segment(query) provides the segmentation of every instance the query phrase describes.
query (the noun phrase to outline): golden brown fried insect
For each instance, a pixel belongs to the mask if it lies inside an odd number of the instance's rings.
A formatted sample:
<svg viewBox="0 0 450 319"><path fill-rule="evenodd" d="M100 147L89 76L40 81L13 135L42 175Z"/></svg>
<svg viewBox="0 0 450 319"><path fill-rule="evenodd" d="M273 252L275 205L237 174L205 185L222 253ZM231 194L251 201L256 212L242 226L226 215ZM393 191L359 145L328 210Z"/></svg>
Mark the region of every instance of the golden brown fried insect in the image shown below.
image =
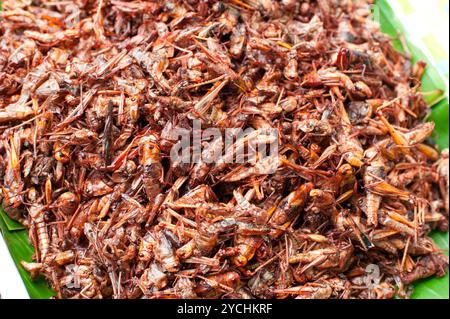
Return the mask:
<svg viewBox="0 0 450 319"><path fill-rule="evenodd" d="M143 181L147 196L149 200L154 200L160 192L162 173L163 175L163 168L160 161L160 151L158 147L152 139L148 138L141 141L141 157L140 161L143 169Z"/></svg>
<svg viewBox="0 0 450 319"><path fill-rule="evenodd" d="M168 238L163 232L157 232L155 241L155 245L154 252L156 260L161 263L162 267L169 272L177 272L180 267L180 263L178 257L175 252L173 245Z"/></svg>
<svg viewBox="0 0 450 319"><path fill-rule="evenodd" d="M293 191L290 195L283 199L273 213L269 221L269 225L275 228L271 234L272 238L278 238L283 234L283 230L286 230L291 224L294 220L301 212L306 202L313 187L313 183L307 183L300 186L297 190Z"/></svg>
<svg viewBox="0 0 450 319"><path fill-rule="evenodd" d="M212 275L202 279L197 285L195 289L196 294L202 297L212 296L216 295L220 295L226 292L231 292L235 290L239 286L240 282L240 274L235 271L227 271L219 274Z"/></svg>

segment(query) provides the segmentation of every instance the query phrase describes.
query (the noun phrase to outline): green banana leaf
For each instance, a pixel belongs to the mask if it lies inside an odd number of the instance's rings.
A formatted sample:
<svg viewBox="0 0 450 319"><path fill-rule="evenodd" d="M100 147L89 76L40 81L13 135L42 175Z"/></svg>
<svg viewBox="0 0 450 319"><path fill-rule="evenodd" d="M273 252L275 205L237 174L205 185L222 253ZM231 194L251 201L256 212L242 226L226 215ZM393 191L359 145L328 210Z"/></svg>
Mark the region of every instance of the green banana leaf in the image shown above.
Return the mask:
<svg viewBox="0 0 450 319"><path fill-rule="evenodd" d="M398 32L400 32L406 41L410 53L412 54L413 62L420 60L424 61L428 63L428 67L422 81L422 88L423 92L430 92L437 89L446 90L447 86L446 82L441 76L439 72L423 52L416 46L413 43L410 36L396 17L395 13L389 4L389 0L376 0L376 8L379 12L380 23L382 31L393 38L396 49L403 51L403 47L401 43L398 39ZM436 123L436 130L434 136L434 141L441 149L449 147L449 105L448 96L436 104L434 99L426 101L431 105L434 105L431 113L428 119ZM412 298L419 299L449 299L449 273L443 278L433 278L422 281L416 284ZM448 255L449 239L449 233L434 232L431 236L440 248Z"/></svg>
<svg viewBox="0 0 450 319"><path fill-rule="evenodd" d="M6 219L8 222L14 222L0 209L0 231L2 234L7 246L23 280L26 288L31 298L36 299L47 299L55 295L55 294L43 278L33 281L28 273L23 268L19 262L23 260L31 263L34 251L33 247L29 244L28 233L26 230L9 230L7 224Z"/></svg>
<svg viewBox="0 0 450 319"><path fill-rule="evenodd" d="M20 260L31 261L33 249L29 243L27 231L22 229L22 227L8 217L0 208L0 231L3 235L14 261L18 268L21 276L29 293L31 298L42 299L46 299L56 295L41 277L36 281L32 281L29 275L20 265ZM430 92L437 89L445 90L447 86L445 81L423 52L414 45L390 6L388 0L377 0L376 4L383 32L393 37L395 46L399 50L403 50L401 43L397 38L398 32L402 33L413 56L413 61L422 60L429 63L426 74L424 75L422 88L424 92ZM441 99L440 96L430 96L427 100L433 107L429 120L436 122L436 131L434 137L434 142L441 148L449 148L449 107L448 98ZM412 298L421 299L449 299L449 276L448 274L443 278L436 278L428 279L416 284ZM437 244L444 252L448 254L448 233L445 234L436 232L431 235ZM0 11L2 4L0 0Z"/></svg>

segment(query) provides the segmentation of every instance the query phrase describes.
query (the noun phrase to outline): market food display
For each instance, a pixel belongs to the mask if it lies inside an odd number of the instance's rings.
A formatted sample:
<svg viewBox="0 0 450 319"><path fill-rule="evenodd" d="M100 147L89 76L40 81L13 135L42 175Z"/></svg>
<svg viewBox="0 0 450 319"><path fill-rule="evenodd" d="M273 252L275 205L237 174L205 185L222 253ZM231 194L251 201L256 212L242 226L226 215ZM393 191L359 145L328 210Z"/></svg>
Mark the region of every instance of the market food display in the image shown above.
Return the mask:
<svg viewBox="0 0 450 319"><path fill-rule="evenodd" d="M433 230L448 231L449 150L438 152L430 140L435 125L424 121L430 110L419 88L426 66L422 61L413 66L407 54L398 53L370 16L370 1L231 0L227 1L80 1L69 2L4 1L0 19L0 195L3 211L29 228L29 238L36 251L33 263L21 263L33 278L43 274L60 298L388 298L409 296L414 281L433 276L445 276L449 260L428 235ZM202 130L216 129L225 137L229 129L252 129L250 134L239 136L229 147L222 140L201 134L200 160L182 161L172 155L181 131L195 133L199 122ZM259 152L249 154L253 144L277 144L277 152L263 161ZM247 161L238 161L240 150L246 152ZM195 146L188 148L188 154L195 154Z"/></svg>

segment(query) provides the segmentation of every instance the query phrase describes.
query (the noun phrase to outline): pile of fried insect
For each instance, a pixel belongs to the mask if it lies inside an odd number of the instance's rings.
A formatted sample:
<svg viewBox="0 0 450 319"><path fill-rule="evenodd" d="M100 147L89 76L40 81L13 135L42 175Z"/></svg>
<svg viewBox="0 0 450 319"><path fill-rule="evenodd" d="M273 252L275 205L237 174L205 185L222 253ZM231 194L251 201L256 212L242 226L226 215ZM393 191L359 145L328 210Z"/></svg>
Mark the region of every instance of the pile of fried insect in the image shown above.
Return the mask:
<svg viewBox="0 0 450 319"><path fill-rule="evenodd" d="M432 231L448 231L449 150L438 152L431 139L435 125L424 120L431 111L420 88L426 65L422 62L413 65L407 53L399 54L371 16L370 1L330 0L217 0L124 1L114 0L45 2L4 0L0 20L0 199L4 212L27 227L31 244L35 247L34 262L21 262L34 278L43 275L60 298L377 298L410 297L415 280L445 274L449 260L429 236ZM215 128L223 132L228 128L253 129L256 133L241 137L230 147L205 137L201 142L203 154L220 154L216 161L181 162L170 157L171 150L178 142L171 133L180 128L191 130L195 121L200 121L202 128ZM263 164L229 162L238 150L247 149L254 139L264 143L274 140L261 132L268 128L277 130L278 155L275 171L268 173Z"/></svg>

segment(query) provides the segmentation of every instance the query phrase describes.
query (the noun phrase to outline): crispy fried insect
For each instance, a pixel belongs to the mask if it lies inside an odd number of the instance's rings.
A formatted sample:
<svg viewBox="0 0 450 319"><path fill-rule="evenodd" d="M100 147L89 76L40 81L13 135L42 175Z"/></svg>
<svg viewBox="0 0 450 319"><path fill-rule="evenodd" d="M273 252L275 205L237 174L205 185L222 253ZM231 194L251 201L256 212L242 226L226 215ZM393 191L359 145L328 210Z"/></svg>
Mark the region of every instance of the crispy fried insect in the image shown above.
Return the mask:
<svg viewBox="0 0 450 319"><path fill-rule="evenodd" d="M141 141L141 157L140 162L142 166L143 172L143 181L146 194L149 200L154 200L161 190L161 180L163 172L163 168L161 164L160 151L158 147L152 139L146 138Z"/></svg>
<svg viewBox="0 0 450 319"><path fill-rule="evenodd" d="M20 262L33 278L43 275L59 298L180 298L379 299L408 296L416 280L446 274L449 260L430 236L431 231L449 231L449 150L439 152L431 142L437 125L425 121L432 105L427 105L424 97L443 97L443 89L422 94L420 82L427 65L420 61L412 66L408 50L400 54L370 17L373 0L296 0L58 1L3 1L0 22L0 203L7 216L25 225L35 252L31 261Z"/></svg>

